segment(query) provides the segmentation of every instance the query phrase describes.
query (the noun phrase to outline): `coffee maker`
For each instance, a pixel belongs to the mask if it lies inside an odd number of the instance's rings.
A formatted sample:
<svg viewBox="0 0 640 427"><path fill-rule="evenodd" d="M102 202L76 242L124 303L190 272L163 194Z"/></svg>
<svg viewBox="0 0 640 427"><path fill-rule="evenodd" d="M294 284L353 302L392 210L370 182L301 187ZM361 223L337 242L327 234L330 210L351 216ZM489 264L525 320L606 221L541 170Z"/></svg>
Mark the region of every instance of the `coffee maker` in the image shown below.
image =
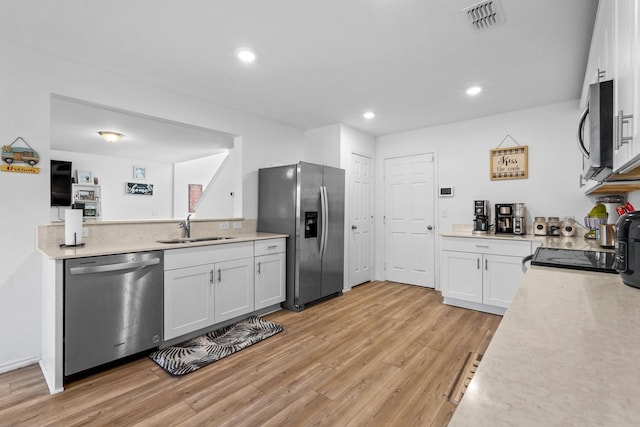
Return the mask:
<svg viewBox="0 0 640 427"><path fill-rule="evenodd" d="M507 234L513 234L514 204L495 204L495 230L496 234L500 233Z"/></svg>
<svg viewBox="0 0 640 427"><path fill-rule="evenodd" d="M526 234L525 213L525 208L524 203L515 203L514 206L513 231L514 234L518 235L522 235Z"/></svg>
<svg viewBox="0 0 640 427"><path fill-rule="evenodd" d="M474 225L472 233L475 234L487 234L489 230L489 226L490 222L489 217L490 212L489 203L487 200L475 200L474 203L474 219L473 223Z"/></svg>

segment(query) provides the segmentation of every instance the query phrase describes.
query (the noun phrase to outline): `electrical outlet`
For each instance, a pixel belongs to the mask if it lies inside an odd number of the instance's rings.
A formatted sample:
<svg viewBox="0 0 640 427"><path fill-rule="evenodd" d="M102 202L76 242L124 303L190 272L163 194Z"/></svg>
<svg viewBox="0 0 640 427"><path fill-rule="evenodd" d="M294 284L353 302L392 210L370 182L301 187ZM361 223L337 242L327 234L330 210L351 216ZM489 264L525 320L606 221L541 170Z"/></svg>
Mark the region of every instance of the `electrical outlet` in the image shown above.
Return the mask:
<svg viewBox="0 0 640 427"><path fill-rule="evenodd" d="M441 209L441 216L442 218L446 218L448 215L448 211L445 209Z"/></svg>
<svg viewBox="0 0 640 427"><path fill-rule="evenodd" d="M219 225L219 229L220 229L224 230L229 229L229 223L227 222L221 222Z"/></svg>
<svg viewBox="0 0 640 427"><path fill-rule="evenodd" d="M84 237L88 237L89 235L88 227L82 227L82 236Z"/></svg>
<svg viewBox="0 0 640 427"><path fill-rule="evenodd" d="M240 221L234 221L233 224L233 228L235 229L239 229L243 228L243 223Z"/></svg>

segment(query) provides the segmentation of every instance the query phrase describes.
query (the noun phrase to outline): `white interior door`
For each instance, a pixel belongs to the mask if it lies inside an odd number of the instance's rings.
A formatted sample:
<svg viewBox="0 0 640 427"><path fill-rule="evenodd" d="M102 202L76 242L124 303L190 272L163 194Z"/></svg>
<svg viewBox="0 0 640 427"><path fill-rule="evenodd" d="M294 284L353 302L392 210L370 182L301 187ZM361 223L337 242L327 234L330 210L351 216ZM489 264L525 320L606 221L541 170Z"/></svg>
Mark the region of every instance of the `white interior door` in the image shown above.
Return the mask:
<svg viewBox="0 0 640 427"><path fill-rule="evenodd" d="M432 153L418 155L386 159L384 175L385 187L385 268L387 280L434 288L435 283L435 241L434 218L434 157Z"/></svg>
<svg viewBox="0 0 640 427"><path fill-rule="evenodd" d="M372 280L373 275L372 271L373 257L372 219L372 158L352 153L350 161L349 179L350 191L349 213L350 219L349 228L349 285L354 286Z"/></svg>

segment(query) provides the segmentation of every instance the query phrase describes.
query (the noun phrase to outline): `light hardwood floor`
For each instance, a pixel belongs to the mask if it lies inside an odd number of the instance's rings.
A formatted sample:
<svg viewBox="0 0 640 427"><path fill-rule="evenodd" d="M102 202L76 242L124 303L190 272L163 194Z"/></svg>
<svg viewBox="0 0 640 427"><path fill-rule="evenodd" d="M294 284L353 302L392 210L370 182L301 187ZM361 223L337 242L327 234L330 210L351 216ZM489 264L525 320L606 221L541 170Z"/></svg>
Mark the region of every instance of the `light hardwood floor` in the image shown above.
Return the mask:
<svg viewBox="0 0 640 427"><path fill-rule="evenodd" d="M68 384L61 394L49 395L39 368L35 365L0 375L0 425L46 426L108 425L261 426L302 426L319 425L344 426L446 426L456 406L449 399L459 373L470 352L483 352L500 321L500 316L442 305L440 293L430 289L389 282L372 282L357 287L344 295L310 307L299 313L284 310L265 316L269 320L285 325L285 331L184 377L171 377L146 357Z"/></svg>

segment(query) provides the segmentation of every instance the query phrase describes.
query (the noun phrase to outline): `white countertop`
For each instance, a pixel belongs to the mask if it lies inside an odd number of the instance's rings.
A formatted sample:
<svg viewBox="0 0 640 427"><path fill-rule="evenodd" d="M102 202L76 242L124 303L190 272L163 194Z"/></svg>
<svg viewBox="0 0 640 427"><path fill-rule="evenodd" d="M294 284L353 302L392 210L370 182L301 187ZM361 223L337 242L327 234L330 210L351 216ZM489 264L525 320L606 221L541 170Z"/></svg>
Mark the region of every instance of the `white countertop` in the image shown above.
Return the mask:
<svg viewBox="0 0 640 427"><path fill-rule="evenodd" d="M506 313L449 425L453 427L538 426L638 426L640 420L640 290L623 284L619 275L540 267L531 267L527 273L515 297Z"/></svg>
<svg viewBox="0 0 640 427"><path fill-rule="evenodd" d="M160 243L153 239L144 239L137 241L110 240L110 241L91 244L76 248L61 248L58 243L50 244L43 244L38 246L38 250L43 254L50 259L65 259L136 252L156 250L165 250L189 247L225 244L288 237L286 234L281 234L258 232L248 232L250 233L236 234L232 238L225 240L216 240L174 244Z"/></svg>
<svg viewBox="0 0 640 427"><path fill-rule="evenodd" d="M441 232L439 236L446 237L473 238L484 239L494 239L514 241L525 241L538 242L541 246L546 247L579 250L613 252L614 248L604 248L599 245L595 239L586 239L582 236L565 237L563 236L539 236L531 234L522 235L489 233L485 234L473 234L470 229L466 230L462 230L456 230L445 232Z"/></svg>

